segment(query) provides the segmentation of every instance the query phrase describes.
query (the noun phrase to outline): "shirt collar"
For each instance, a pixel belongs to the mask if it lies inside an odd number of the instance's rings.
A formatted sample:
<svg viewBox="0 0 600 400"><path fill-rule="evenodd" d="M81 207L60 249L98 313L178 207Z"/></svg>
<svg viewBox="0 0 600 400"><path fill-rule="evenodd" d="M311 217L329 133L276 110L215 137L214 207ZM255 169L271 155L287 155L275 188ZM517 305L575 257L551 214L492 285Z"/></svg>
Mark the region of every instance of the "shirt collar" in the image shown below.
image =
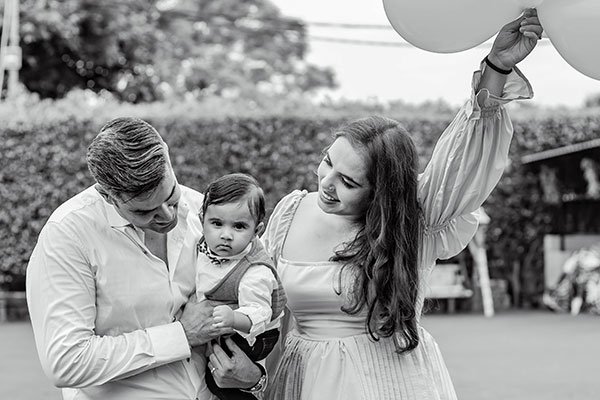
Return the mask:
<svg viewBox="0 0 600 400"><path fill-rule="evenodd" d="M107 220L110 226L114 228L123 228L129 226L134 226L130 222L121 216L117 211L114 205L110 204L100 193L95 184L94 188L97 194L102 200L106 213Z"/></svg>
<svg viewBox="0 0 600 400"><path fill-rule="evenodd" d="M129 226L133 227L133 225L119 214L114 206L106 202L107 219L111 227L116 228L121 228Z"/></svg>

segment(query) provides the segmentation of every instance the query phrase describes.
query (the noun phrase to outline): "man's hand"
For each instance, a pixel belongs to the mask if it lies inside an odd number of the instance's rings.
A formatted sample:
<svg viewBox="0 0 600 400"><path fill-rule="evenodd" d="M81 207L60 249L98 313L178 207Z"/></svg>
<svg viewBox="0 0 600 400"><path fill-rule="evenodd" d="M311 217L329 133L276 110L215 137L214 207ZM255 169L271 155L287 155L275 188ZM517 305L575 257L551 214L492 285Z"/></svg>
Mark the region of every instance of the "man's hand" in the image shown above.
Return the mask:
<svg viewBox="0 0 600 400"><path fill-rule="evenodd" d="M207 374L211 372L217 385L222 388L249 388L255 385L260 379L262 374L260 370L236 344L228 337L225 342L232 354L230 358L218 344L208 345L209 356L208 369Z"/></svg>
<svg viewBox="0 0 600 400"><path fill-rule="evenodd" d="M212 315L214 322L213 327L218 328L229 327L234 328L234 312L229 306L225 305L219 305L214 308Z"/></svg>
<svg viewBox="0 0 600 400"><path fill-rule="evenodd" d="M183 311L179 320L182 325L190 346L193 347L205 344L211 340L222 335L232 333L233 329L225 327L215 327L213 317L213 306L206 300L199 302L190 300L185 306Z"/></svg>

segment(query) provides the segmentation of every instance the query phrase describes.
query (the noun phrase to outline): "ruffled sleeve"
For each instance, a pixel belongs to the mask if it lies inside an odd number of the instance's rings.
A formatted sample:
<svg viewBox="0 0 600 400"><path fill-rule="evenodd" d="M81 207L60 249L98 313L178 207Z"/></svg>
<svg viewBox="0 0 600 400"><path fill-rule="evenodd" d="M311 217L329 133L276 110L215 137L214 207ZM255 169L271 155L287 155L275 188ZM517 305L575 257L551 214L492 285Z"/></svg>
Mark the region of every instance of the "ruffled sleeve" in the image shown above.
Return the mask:
<svg viewBox="0 0 600 400"><path fill-rule="evenodd" d="M431 160L419 178L419 197L424 211L424 231L421 252L421 268L429 269L437 259L450 258L464 249L472 238L477 228L477 211L498 182L508 161L508 152L513 130L512 123L503 105L513 100L531 98L533 94L530 84L518 69L514 68L508 77L501 97L493 96L485 89L475 93L483 71L476 71L473 76L471 97L441 136L434 149Z"/></svg>
<svg viewBox="0 0 600 400"><path fill-rule="evenodd" d="M284 242L296 209L300 201L307 193L307 191L295 190L287 195L278 202L269 220L265 231L261 238L261 240L267 252L274 262L276 267L281 253Z"/></svg>

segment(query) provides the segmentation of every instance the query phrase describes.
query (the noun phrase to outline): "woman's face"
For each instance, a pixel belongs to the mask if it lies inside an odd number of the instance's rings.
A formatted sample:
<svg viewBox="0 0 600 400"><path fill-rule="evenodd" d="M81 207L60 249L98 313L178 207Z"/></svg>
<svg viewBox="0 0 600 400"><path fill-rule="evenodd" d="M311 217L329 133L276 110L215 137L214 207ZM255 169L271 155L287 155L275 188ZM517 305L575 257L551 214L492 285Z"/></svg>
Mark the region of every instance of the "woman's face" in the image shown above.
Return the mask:
<svg viewBox="0 0 600 400"><path fill-rule="evenodd" d="M319 165L317 173L319 182L318 197L318 205L325 212L331 214L357 217L363 215L368 205L368 200L371 190L371 186L367 180L366 165L363 154L350 144L349 140L339 136L327 150L323 159Z"/></svg>

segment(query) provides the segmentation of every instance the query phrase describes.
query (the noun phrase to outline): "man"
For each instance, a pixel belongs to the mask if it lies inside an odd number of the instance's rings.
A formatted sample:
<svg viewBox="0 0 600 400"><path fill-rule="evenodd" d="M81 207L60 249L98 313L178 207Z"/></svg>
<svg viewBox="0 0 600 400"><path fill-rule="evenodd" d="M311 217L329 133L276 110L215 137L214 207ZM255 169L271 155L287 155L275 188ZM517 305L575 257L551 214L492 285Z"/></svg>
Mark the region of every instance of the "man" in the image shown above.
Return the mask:
<svg viewBox="0 0 600 400"><path fill-rule="evenodd" d="M186 303L194 288L196 244L202 233L198 215L203 195L177 183L169 158L167 146L154 128L142 120L130 118L117 118L103 127L88 149L87 164L96 184L73 197L55 210L42 230L27 269L27 298L38 352L44 371L63 392L64 399L209 399L210 395L204 380L205 360L189 351L191 346L203 345L226 331L212 328L212 307L205 303ZM235 354L230 358L216 345L212 358L218 358L212 371L217 383L225 387L249 388L259 382L257 389L264 384L264 373L233 345Z"/></svg>

